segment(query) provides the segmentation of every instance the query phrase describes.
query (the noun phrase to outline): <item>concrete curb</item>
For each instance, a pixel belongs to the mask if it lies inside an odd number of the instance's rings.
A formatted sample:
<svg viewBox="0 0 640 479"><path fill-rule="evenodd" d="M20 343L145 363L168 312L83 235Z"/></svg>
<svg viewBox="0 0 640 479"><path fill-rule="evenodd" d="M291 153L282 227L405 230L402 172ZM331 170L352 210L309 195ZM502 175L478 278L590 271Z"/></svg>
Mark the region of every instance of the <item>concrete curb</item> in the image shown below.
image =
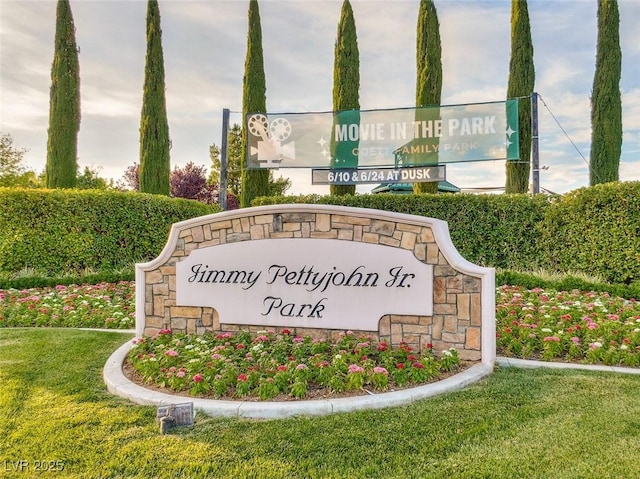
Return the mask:
<svg viewBox="0 0 640 479"><path fill-rule="evenodd" d="M591 365L571 363L565 363L551 362L532 360L527 360L515 358L501 357L496 357L496 364L503 367L534 368L565 369L620 373L629 374L640 374L640 368L633 368L613 366L597 365Z"/></svg>
<svg viewBox="0 0 640 479"><path fill-rule="evenodd" d="M113 394L127 399L137 404L158 406L186 402L193 402L194 408L211 416L262 419L276 419L299 416L316 416L367 409L377 409L405 405L418 400L459 390L478 381L492 372L492 368L486 364L480 363L460 373L438 382L404 390L354 397L319 400L278 402L258 401L259 402L229 401L184 397L148 390L130 381L123 373L122 366L134 342L128 341L116 350L108 359L103 370L103 377L108 390Z"/></svg>

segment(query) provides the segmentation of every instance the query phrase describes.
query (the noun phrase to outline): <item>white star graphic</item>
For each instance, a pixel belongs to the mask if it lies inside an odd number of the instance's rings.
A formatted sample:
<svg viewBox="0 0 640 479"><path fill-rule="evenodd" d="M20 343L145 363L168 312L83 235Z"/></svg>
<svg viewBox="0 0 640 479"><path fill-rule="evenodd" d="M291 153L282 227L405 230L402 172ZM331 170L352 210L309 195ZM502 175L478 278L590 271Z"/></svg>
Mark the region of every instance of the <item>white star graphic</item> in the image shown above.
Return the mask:
<svg viewBox="0 0 640 479"><path fill-rule="evenodd" d="M320 139L316 142L319 143L322 149L324 150L324 147L327 142L323 137L322 135Z"/></svg>
<svg viewBox="0 0 640 479"><path fill-rule="evenodd" d="M515 133L515 130L511 129L511 128L509 125L508 128L506 131L507 136L510 138L513 133Z"/></svg>

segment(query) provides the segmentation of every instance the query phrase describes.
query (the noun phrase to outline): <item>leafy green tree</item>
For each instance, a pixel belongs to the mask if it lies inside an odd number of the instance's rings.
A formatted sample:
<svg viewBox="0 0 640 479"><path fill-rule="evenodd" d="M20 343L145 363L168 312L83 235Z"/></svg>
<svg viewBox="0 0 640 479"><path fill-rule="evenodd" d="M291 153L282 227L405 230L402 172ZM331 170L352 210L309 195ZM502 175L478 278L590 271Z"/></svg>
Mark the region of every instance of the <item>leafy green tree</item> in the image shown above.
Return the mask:
<svg viewBox="0 0 640 479"><path fill-rule="evenodd" d="M266 113L266 83L264 69L261 27L258 0L250 0L248 15L248 33L247 50L245 62L245 70L243 82L243 118L246 118L248 113ZM246 128L242 128L241 194L240 199L240 207L247 207L251 205L251 201L256 197L269 195L269 171L265 169L248 169L246 164L247 152Z"/></svg>
<svg viewBox="0 0 640 479"><path fill-rule="evenodd" d="M417 29L416 64L417 77L416 88L416 107L440 105L441 101L442 80L441 42L439 30L439 23L436 8L432 0L421 0L419 10ZM414 193L438 193L438 182L413 183Z"/></svg>
<svg viewBox="0 0 640 479"><path fill-rule="evenodd" d="M227 147L227 190L236 196L240 196L241 186L241 174L243 155L242 141L243 141L241 126L238 124L234 124L229 131ZM220 148L215 144L210 146L210 157L212 164L211 172L207 181L211 184L219 184L220 180L220 170L221 166L220 159Z"/></svg>
<svg viewBox="0 0 640 479"><path fill-rule="evenodd" d="M38 180L34 171L28 169L23 165L24 155L28 150L14 146L13 139L10 134L4 134L0 133L0 187L27 187L38 186Z"/></svg>
<svg viewBox="0 0 640 479"><path fill-rule="evenodd" d="M58 0L56 14L56 24L54 56L51 72L50 105L46 167L46 186L50 188L71 188L75 186L77 166L77 139L80 126L80 84L78 54L75 36L75 27L71 9L68 0Z"/></svg>
<svg viewBox="0 0 640 479"><path fill-rule="evenodd" d="M591 126L590 181L591 185L619 180L619 165L623 134L621 97L619 85L621 76L621 60L622 56L619 39L619 25L620 21L617 0L598 0L598 30L595 72L591 100Z"/></svg>
<svg viewBox="0 0 640 479"><path fill-rule="evenodd" d="M360 84L359 61L359 54L354 16L349 0L344 0L341 11L341 15L338 27L334 53L333 92L333 109L336 113L333 124L342 124L346 123L359 124L359 90ZM357 145L347 141L335 142L335 127L332 132L331 149L332 156L331 167L336 168L345 167L356 168L358 159L352 152ZM340 195L355 194L356 185L330 185L330 191L331 195Z"/></svg>
<svg viewBox="0 0 640 479"><path fill-rule="evenodd" d="M85 165L83 172L77 176L76 187L79 189L90 189L107 190L113 188L113 180L107 180L99 176L100 171L100 167L92 168Z"/></svg>
<svg viewBox="0 0 640 479"><path fill-rule="evenodd" d="M535 71L533 57L533 47L527 3L527 0L512 0L511 9L511 53L507 93L509 99L515 98L530 97L533 92L535 81ZM520 160L510 160L506 162L506 174L505 193L527 193L529 184L531 143L531 133L532 129L530 101L520 99L518 107L519 137L519 144Z"/></svg>
<svg viewBox="0 0 640 479"><path fill-rule="evenodd" d="M157 0L148 0L146 21L147 43L143 99L140 128L140 192L170 195L170 143L165 94L165 78L159 8Z"/></svg>

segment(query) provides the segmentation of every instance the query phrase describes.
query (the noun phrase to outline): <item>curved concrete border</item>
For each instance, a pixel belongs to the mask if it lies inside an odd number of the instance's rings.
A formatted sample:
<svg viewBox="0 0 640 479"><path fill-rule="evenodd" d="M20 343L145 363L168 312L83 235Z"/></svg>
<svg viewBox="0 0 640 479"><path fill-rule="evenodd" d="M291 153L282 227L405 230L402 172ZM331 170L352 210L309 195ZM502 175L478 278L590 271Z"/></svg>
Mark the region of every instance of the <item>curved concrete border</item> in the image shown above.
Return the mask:
<svg viewBox="0 0 640 479"><path fill-rule="evenodd" d="M634 368L613 366L580 364L574 363L565 363L518 359L519 358L497 357L496 362L499 366L506 367L531 368L567 369L583 370L590 371L609 372L629 374L640 374L640 368Z"/></svg>
<svg viewBox="0 0 640 479"><path fill-rule="evenodd" d="M464 371L441 381L405 390L347 398L302 401L272 402L261 401L257 402L229 401L184 397L148 390L130 381L123 373L122 367L127 355L133 344L132 340L120 346L108 359L103 371L104 380L110 392L138 404L158 406L183 402L192 402L195 409L212 416L263 419L275 419L299 416L314 416L368 409L377 409L405 405L417 400L458 390L478 381L492 372L493 368L483 363L479 363Z"/></svg>

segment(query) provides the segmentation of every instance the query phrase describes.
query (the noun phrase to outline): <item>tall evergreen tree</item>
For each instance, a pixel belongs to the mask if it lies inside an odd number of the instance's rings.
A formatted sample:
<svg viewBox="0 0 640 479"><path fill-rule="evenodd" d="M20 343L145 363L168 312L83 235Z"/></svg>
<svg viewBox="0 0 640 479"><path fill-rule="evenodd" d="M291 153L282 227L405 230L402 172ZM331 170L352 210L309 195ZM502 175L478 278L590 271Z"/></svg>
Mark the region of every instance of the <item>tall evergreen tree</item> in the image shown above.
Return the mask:
<svg viewBox="0 0 640 479"><path fill-rule="evenodd" d="M245 70L243 82L243 120L250 113L266 113L266 83L264 69L261 26L259 8L257 0L250 0L248 15L248 33L247 50L245 62ZM240 207L247 207L251 205L251 201L256 197L269 195L269 169L248 169L246 160L247 156L247 139L246 134L247 130L245 126L242 130L242 153L241 188Z"/></svg>
<svg viewBox="0 0 640 479"><path fill-rule="evenodd" d="M146 21L147 43L143 99L140 128L140 159L139 176L141 192L166 195L170 195L170 144L165 95L165 78L159 8L157 0L148 0Z"/></svg>
<svg viewBox="0 0 640 479"><path fill-rule="evenodd" d="M359 62L359 54L354 16L349 0L344 0L342 7L334 53L333 92L333 110L340 113L335 115L334 124L346 123L359 124L359 89L360 85ZM331 145L332 157L331 167L357 167L358 158L351 152L358 146L346 141L338 143L334 139L335 128L333 129ZM330 190L331 195L340 195L355 194L356 185L331 185Z"/></svg>
<svg viewBox="0 0 640 479"><path fill-rule="evenodd" d="M532 127L531 122L531 102L524 100L520 97L530 97L533 92L535 80L535 72L533 58L533 48L527 2L526 0L512 0L511 9L511 53L507 93L507 99L520 98L518 107L519 137L519 145L520 159L506 161L506 174L505 193L526 193L528 189L530 170L531 138Z"/></svg>
<svg viewBox="0 0 640 479"><path fill-rule="evenodd" d="M46 186L50 188L70 188L75 186L77 170L77 140L80 124L80 85L78 55L78 51L75 38L75 28L71 8L68 0L58 0L56 15L56 24L54 57L51 72L50 105L46 168Z"/></svg>
<svg viewBox="0 0 640 479"><path fill-rule="evenodd" d="M417 28L416 61L417 80L416 85L416 107L441 105L442 78L441 43L439 28L439 23L436 8L432 0L421 0L419 10ZM438 182L426 182L424 183L414 183L413 187L414 193L438 193Z"/></svg>
<svg viewBox="0 0 640 479"><path fill-rule="evenodd" d="M619 180L619 165L623 135L621 97L619 85L621 76L621 60L622 56L619 39L619 25L620 21L617 0L598 0L598 27L596 63L591 100L591 124L590 185Z"/></svg>

